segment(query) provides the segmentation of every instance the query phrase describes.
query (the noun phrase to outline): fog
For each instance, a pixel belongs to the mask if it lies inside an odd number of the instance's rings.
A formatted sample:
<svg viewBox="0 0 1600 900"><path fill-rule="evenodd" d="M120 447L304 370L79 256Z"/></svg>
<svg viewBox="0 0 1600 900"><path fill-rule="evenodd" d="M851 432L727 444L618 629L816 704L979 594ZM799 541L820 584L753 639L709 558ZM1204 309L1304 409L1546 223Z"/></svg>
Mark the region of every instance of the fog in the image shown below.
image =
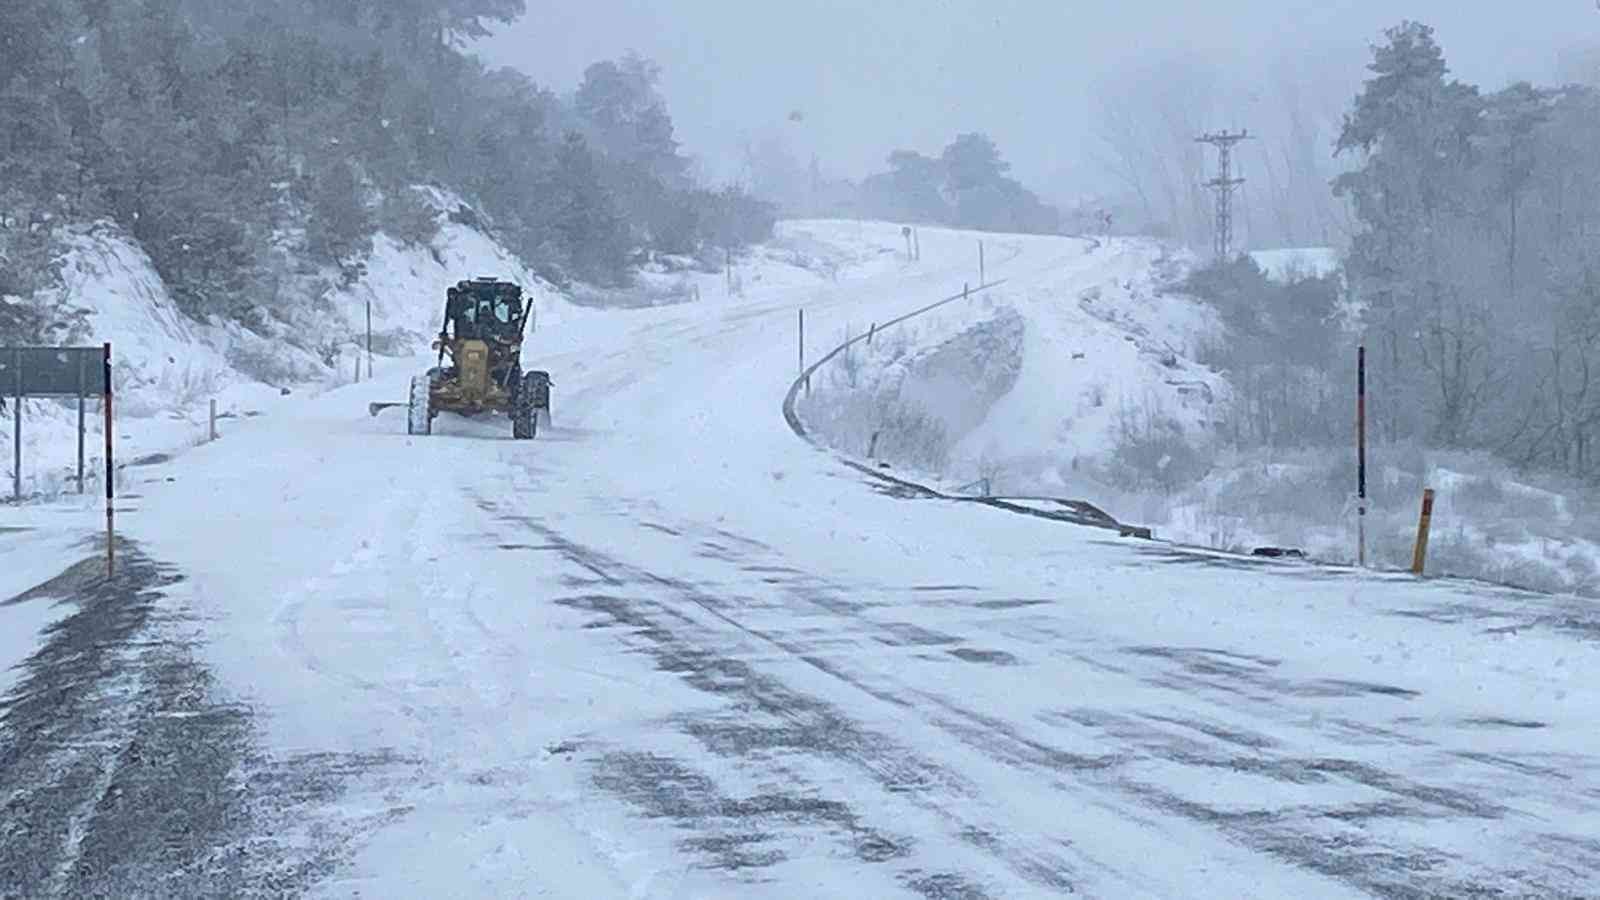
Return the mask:
<svg viewBox="0 0 1600 900"><path fill-rule="evenodd" d="M1523 78L1545 83L1558 78L1568 51L1600 29L1600 13L1589 0L1562 0L1521 7L1440 0L1328 2L1305 0L1218 0L1210 5L1160 0L1089 3L1048 0L962 0L732 4L717 0L590 0L537 6L477 48L489 62L516 67L557 91L571 90L588 64L633 50L662 64L662 87L686 150L714 180L739 178L744 141L780 136L799 160L816 156L827 174L857 179L881 168L886 153L900 146L935 154L959 131L980 130L995 138L1018 177L1048 200L1063 205L1118 189L1114 164L1107 159L1105 105L1137 97L1142 105L1164 91L1202 127L1249 127L1268 142L1286 128L1286 97L1294 97L1317 117L1333 117L1358 89L1369 44L1406 17L1433 25L1457 76L1490 89Z"/></svg>

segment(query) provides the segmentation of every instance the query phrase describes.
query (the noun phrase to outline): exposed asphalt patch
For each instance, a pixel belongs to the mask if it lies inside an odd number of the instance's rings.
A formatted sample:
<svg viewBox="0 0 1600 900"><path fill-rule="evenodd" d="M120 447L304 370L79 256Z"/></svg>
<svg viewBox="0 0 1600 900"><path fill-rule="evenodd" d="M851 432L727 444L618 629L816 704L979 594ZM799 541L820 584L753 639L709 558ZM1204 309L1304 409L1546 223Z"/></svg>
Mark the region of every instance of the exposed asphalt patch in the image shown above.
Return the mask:
<svg viewBox="0 0 1600 900"><path fill-rule="evenodd" d="M998 665L1016 665L1020 662L1014 655L1004 651L962 647L946 651L951 655L968 662Z"/></svg>
<svg viewBox="0 0 1600 900"><path fill-rule="evenodd" d="M594 761L593 783L633 804L648 817L669 819L694 833L679 842L682 848L699 852L709 868L732 870L768 867L789 858L780 845L783 838L792 838L794 828L810 829L843 840L859 860L878 864L910 854L910 838L895 838L862 824L845 802L791 793L765 793L736 799L723 793L709 777L692 770L678 760L650 753L612 752ZM781 837L771 829L785 831Z"/></svg>
<svg viewBox="0 0 1600 900"><path fill-rule="evenodd" d="M938 874L919 875L905 880L906 886L928 900L988 900L992 896L957 873L936 873Z"/></svg>
<svg viewBox="0 0 1600 900"><path fill-rule="evenodd" d="M1490 716L1471 718L1460 720L1463 725L1493 728L1534 729L1540 729L1548 727L1547 723L1534 720L1524 720Z"/></svg>
<svg viewBox="0 0 1600 900"><path fill-rule="evenodd" d="M1256 750L1272 748L1277 746L1278 742L1268 736L1249 732L1244 730L1205 722L1189 718L1151 714L1145 714L1144 719L1189 729L1227 743Z"/></svg>
<svg viewBox="0 0 1600 900"><path fill-rule="evenodd" d="M399 760L326 754L275 759L260 751L248 707L226 700L180 636L189 620L165 594L180 578L122 540L116 577L104 577L101 559L86 560L9 602L68 603L75 611L44 629L42 647L21 666L25 673L0 710L0 897L142 897L297 896L334 870L353 849L358 835L404 810L388 810L358 823L337 821L326 809L353 781Z"/></svg>
<svg viewBox="0 0 1600 900"><path fill-rule="evenodd" d="M1001 600L990 600L975 602L973 606L985 609L1011 609L1050 604L1055 601L1039 599L1003 599Z"/></svg>
<svg viewBox="0 0 1600 900"><path fill-rule="evenodd" d="M897 622L879 623L878 628L885 633L873 635L874 640L890 646L940 646L959 643L961 639L951 635L938 632L911 623Z"/></svg>
<svg viewBox="0 0 1600 900"><path fill-rule="evenodd" d="M1190 694L1200 691L1220 692L1266 703L1275 703L1278 697L1288 696L1338 698L1372 695L1408 700L1421 696L1420 692L1399 686L1345 679L1295 679L1272 674L1280 660L1212 648L1143 646L1124 648L1125 654L1166 660L1174 664L1174 668L1142 677L1148 683Z"/></svg>

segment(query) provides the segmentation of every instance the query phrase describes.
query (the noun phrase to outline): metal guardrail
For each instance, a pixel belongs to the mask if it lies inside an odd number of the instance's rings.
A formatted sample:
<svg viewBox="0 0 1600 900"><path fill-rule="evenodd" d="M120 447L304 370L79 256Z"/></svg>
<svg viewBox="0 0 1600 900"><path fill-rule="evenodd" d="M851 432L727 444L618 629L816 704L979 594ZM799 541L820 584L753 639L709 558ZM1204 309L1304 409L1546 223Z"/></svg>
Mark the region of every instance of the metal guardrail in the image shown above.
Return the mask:
<svg viewBox="0 0 1600 900"><path fill-rule="evenodd" d="M841 463L876 480L890 485L910 496L978 504L1019 514L1116 531L1125 536L1151 537L1149 530L1122 524L1109 514L1084 501L1041 498L974 497L948 494L923 484L902 478L835 452L834 456ZM819 369L859 342L867 340L869 336L949 304L1005 284L1006 278L969 288L884 323L875 325L872 330L849 339L803 370L790 386L782 406L783 415L793 433L816 449L826 451L807 431L796 410L799 393ZM1024 505L1018 500L1044 500L1059 505L1060 509L1042 509Z"/></svg>

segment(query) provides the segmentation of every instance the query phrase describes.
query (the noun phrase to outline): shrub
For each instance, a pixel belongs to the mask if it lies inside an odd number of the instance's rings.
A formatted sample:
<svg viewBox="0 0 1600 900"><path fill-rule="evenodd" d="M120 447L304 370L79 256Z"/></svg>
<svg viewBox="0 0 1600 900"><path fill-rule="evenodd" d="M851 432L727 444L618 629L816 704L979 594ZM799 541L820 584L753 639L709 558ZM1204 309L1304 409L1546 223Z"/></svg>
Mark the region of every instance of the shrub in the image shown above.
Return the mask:
<svg viewBox="0 0 1600 900"><path fill-rule="evenodd" d="M1162 413L1152 398L1147 398L1146 406L1136 409L1124 404L1119 413L1117 441L1105 474L1112 484L1128 490L1156 489L1168 495L1196 483L1210 471L1213 456L1209 449L1196 446L1187 439L1180 424Z"/></svg>

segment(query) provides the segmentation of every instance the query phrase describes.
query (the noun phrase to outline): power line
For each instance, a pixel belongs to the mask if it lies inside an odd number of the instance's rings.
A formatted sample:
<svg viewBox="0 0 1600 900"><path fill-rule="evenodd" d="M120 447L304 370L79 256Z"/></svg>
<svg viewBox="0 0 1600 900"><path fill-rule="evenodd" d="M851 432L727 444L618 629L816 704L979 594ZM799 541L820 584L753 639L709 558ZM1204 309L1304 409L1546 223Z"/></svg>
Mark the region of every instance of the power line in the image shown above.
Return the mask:
<svg viewBox="0 0 1600 900"><path fill-rule="evenodd" d="M1196 138L1196 142L1214 145L1219 150L1219 176L1205 183L1216 193L1216 217L1214 239L1214 249L1218 260L1225 262L1231 258L1233 223L1232 201L1235 190L1244 183L1244 178L1232 178L1232 149L1238 142L1251 138L1246 129L1238 132L1218 132L1208 133Z"/></svg>

